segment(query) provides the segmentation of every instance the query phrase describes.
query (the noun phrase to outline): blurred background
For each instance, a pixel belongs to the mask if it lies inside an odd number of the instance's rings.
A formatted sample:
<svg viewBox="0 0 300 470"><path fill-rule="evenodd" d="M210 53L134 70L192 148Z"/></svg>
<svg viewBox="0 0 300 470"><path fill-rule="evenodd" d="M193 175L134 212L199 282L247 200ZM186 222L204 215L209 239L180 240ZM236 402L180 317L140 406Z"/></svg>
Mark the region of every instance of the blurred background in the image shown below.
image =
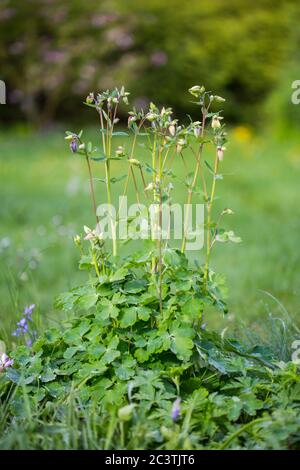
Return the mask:
<svg viewBox="0 0 300 470"><path fill-rule="evenodd" d="M53 307L53 297L84 279L77 269L78 255L72 243L72 235L82 231L83 224L92 225L87 176L83 162L70 155L63 140L65 127L77 131L83 127L91 138L97 139L95 115L81 104L89 92L124 85L131 93L130 106L145 107L151 102L172 106L177 117L196 113L187 93L189 87L199 84L226 98L224 113L230 129L224 172L228 175L220 185L223 205L234 210L231 226L243 239L242 245L217 247L212 266L227 277L230 313L225 320L212 313L211 324L219 328L244 322L260 325L262 316L290 314L298 323L300 304L299 244L300 234L299 182L300 172L300 106L292 103L292 83L300 78L300 5L298 0L232 0L146 1L96 0L67 2L60 0L0 0L0 79L6 83L6 105L0 105L0 262L0 335L8 340L20 311L28 303L38 303L42 323L60 321ZM124 171L116 165L115 172ZM101 199L101 188L96 189Z"/></svg>

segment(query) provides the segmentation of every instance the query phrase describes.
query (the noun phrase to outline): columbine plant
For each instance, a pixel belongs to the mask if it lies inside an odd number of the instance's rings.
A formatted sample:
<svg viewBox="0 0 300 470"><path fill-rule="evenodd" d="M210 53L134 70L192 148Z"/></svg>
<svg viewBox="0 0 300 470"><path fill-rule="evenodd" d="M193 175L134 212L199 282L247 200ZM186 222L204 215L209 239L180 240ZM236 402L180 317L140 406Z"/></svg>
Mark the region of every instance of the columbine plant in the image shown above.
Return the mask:
<svg viewBox="0 0 300 470"><path fill-rule="evenodd" d="M89 279L81 286L59 296L55 306L72 314L55 328L48 328L30 347L20 346L8 356L0 353L0 400L3 404L5 428L4 435L9 438L28 421L30 433L37 428L37 447L42 447L41 435L53 446L47 431L50 426L66 445L82 448L92 445L98 449L153 448L164 449L243 448L247 439L250 448L261 448L264 439L267 447L277 445L278 439L293 445L299 426L299 375L296 364L276 363L267 348L249 347L204 328L203 314L207 305L213 305L226 312L220 279L210 268L211 253L216 242L239 241L232 231L227 232L219 226L224 216L232 214L231 209L216 210L216 192L225 150L226 134L221 113L212 108L225 100L208 92L201 85L189 89L199 110L199 117L185 125L174 119L171 108L160 108L152 103L146 112L133 109L129 112L128 125L132 138L127 146L113 143L115 136L122 137L128 133L115 131L120 103L127 102L128 93L123 89L88 96L85 103L97 112L100 125L100 148L83 141L83 133L67 132L71 152L86 159L90 182L91 196L96 222L96 228L84 227L84 237L73 238L81 253L80 268L89 270ZM112 239L112 254L98 213L95 186L100 181L105 184L107 203L112 202L112 185L119 179L113 173L115 159L126 166L123 196L133 184L138 207L142 207L142 201L154 208L150 236L139 253L134 249L132 255L121 257L116 232L122 221L121 209L115 218L110 204L108 222ZM189 262L186 255L190 235L189 212L185 214L181 249L173 248L163 234L166 229L162 220L163 204L170 205L174 198L172 187L179 182L185 186L187 207L199 199L205 206L205 253L196 252L195 267ZM32 326L33 305L25 309L14 334L27 338ZM93 167L103 164L105 179L93 178ZM148 159L141 158L139 142L148 150ZM179 177L175 173L173 164L177 159L181 165ZM288 403L291 396L296 397L292 407L281 406ZM287 432L277 433L283 426ZM37 416L36 427L32 418Z"/></svg>
<svg viewBox="0 0 300 470"><path fill-rule="evenodd" d="M224 156L226 139L225 127L220 111L212 111L213 107L225 101L222 97L213 95L202 86L193 86L189 91L200 110L199 120L192 121L187 125L181 124L173 117L171 108L159 108L151 102L148 112L134 110L128 112L128 127L132 135L130 150L126 150L124 146L113 146L113 141L116 136L129 136L125 131L115 132L115 126L119 122L118 113L120 103L128 104L128 92L123 88L96 94L90 93L86 99L86 105L94 109L99 116L101 149L83 141L81 133L67 132L66 139L70 141L70 151L85 156L88 168L92 201L97 223L96 229L85 228L85 238L91 242L92 264L98 277L107 272L117 263L118 245L116 229L120 221L120 208L115 218L112 211L112 192L111 185L125 178L123 196L127 196L130 180L132 180L138 205L143 201L152 209L151 220L151 231L152 247L150 247L151 267L148 273L156 287L159 303L159 308L161 315L164 309L163 300L163 282L168 270L166 262L170 252L177 253L163 237L163 205L171 206L173 181L183 180L174 174L173 167L175 159L182 161L182 171L185 175L184 183L187 191L187 200L181 247L181 253L186 254L187 240L190 236L189 229L190 207L195 199L202 202L206 209L206 220L205 227L196 227L196 231L206 229L206 247L203 265L197 258L198 271L202 279L201 296L207 295L213 303L223 306L223 302L214 291L216 286L214 274L209 268L212 248L216 242L232 241L239 243L240 239L231 231L227 232L220 227L223 216L234 213L229 209L223 209L215 221L213 209L216 196L217 183L223 176L218 172ZM105 183L112 241L112 258L108 253L104 240L95 197L94 180ZM121 177L112 176L112 165L115 160L127 162L127 174ZM92 161L103 163L105 168L105 179L93 178ZM144 145L149 151L149 161L144 161L139 154L138 141L141 137L146 139ZM213 147L213 163L203 157L205 147ZM82 249L80 237L75 237L76 244ZM193 165L189 162L193 156Z"/></svg>
<svg viewBox="0 0 300 470"><path fill-rule="evenodd" d="M55 306L69 313L66 322L56 328L49 328L28 348L20 346L8 356L0 356L0 396L4 403L11 397L11 421L23 422L28 415L42 417L48 423L58 423L65 440L65 428L61 416L70 424L70 411L84 427L79 441L77 428L74 440L84 447L86 435L92 432L92 439L99 448L133 448L134 437L141 436L148 448L205 448L211 440L214 448L226 449L236 439L242 446L246 435L251 430L251 445L261 445L256 425L260 424L266 430L275 418L282 425L282 416L274 417L278 410L275 402L281 395L278 379L283 380L288 390L293 385L295 397L299 383L295 363L284 372L281 364L278 375L272 375L276 366L255 347L250 348L205 329L202 315L209 304L226 312L220 279L210 268L211 253L216 242L239 241L232 231L227 232L219 226L224 216L232 214L231 209L216 210L216 192L225 150L226 134L221 113L212 108L225 100L208 92L201 85L189 89L199 110L199 117L184 124L173 118L171 108L160 108L152 103L147 111L129 111L128 126L132 138L127 146L114 143L114 138L128 134L123 131L115 132L119 103L127 101L128 93L123 89L87 96L86 104L97 112L100 125L100 148L84 141L82 133L67 132L72 153L82 156L87 162L96 227L84 227L84 237L76 236L74 240L81 253L80 268L89 270L89 278L84 284L58 296ZM138 253L136 247L130 256L120 256L120 242L116 236L116 229L121 222L121 211L115 219L111 209L108 220L112 237L112 254L98 213L95 186L100 181L105 184L107 203L112 201L112 186L118 179L113 172L114 160L122 161L126 169L122 194L126 195L132 182L138 206L145 202L150 207L154 206L150 238ZM178 182L185 186L187 206L199 199L205 206L205 253L196 253L195 265L189 262L186 254L190 232L188 212L185 217L181 249L174 248L163 236L164 228L162 218L163 204L171 205L176 193L172 188ZM34 305L24 310L15 334L28 337ZM94 178L93 171L96 166L104 165L105 179ZM177 159L181 166L179 177L174 173L174 163ZM140 142L149 153L140 155ZM255 379L258 373L264 383ZM297 428L292 426L291 437ZM86 421L91 416L95 421Z"/></svg>

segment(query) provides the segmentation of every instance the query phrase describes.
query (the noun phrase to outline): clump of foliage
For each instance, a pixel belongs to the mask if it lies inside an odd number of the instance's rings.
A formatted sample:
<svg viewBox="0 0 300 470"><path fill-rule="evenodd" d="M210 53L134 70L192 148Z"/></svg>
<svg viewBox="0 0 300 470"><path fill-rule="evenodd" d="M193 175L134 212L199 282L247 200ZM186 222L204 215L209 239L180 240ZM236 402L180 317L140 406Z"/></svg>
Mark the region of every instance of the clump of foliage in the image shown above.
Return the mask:
<svg viewBox="0 0 300 470"><path fill-rule="evenodd" d="M89 278L85 284L59 296L55 305L69 313L61 328L50 328L34 342L32 348L20 347L11 353L13 365L7 355L0 381L4 436L1 446L19 447L12 432L27 425L34 434L33 441L28 445L37 448L62 447L83 448L256 448L297 447L299 443L299 378L296 364L280 364L268 349L244 346L236 340L225 339L218 334L206 331L203 316L208 306L214 306L226 314L222 280L210 268L211 251L216 242L241 241L232 231L226 231L220 227L223 216L233 213L230 209L223 209L217 218L214 209L217 182L222 178L219 169L224 157L226 134L220 113L211 109L224 99L213 95L200 85L189 90L200 110L201 119L184 125L173 119L171 108L159 108L152 103L147 113L135 109L129 112L128 126L133 135L131 148L113 146L114 137L128 134L115 131L119 104L128 102L128 94L123 88L87 96L86 104L97 112L100 124L101 150L84 141L82 133L66 132L71 151L85 158L89 174L92 204L95 212L96 229L85 228L86 250L81 236L76 236L74 240L81 252L80 268L89 270ZM112 251L104 236L97 210L91 162L104 165L107 202L112 200L112 186L116 181L112 168L114 160L122 160L127 167L123 195L127 194L129 182L134 182L138 204L142 203L139 183L143 189L143 198L156 207L151 235L141 251L125 257L120 255L116 229L120 221L108 213L109 232L112 238ZM206 239L204 260L197 254L195 265L190 264L186 256L186 247L190 234L185 220L181 249L172 247L162 236L162 204L171 202L172 161L175 157L183 160L188 204L197 196L205 205L207 217L205 227ZM145 136L151 158L150 163L139 160L137 141ZM213 147L213 163L203 159L204 146ZM194 170L188 171L187 152L193 154ZM129 220L129 234L135 221Z"/></svg>

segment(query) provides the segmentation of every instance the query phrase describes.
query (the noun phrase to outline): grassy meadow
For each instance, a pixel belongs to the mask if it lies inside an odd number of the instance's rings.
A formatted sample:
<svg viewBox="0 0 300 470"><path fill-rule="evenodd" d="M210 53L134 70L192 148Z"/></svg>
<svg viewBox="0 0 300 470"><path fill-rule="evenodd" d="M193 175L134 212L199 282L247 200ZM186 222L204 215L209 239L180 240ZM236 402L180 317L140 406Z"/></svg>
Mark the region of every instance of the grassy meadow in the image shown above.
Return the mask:
<svg viewBox="0 0 300 470"><path fill-rule="evenodd" d="M82 233L83 224L91 226L94 222L89 195L89 186L85 164L77 155L71 155L63 139L64 133L62 129L37 134L22 129L0 132L0 189L1 193L0 220L0 336L7 344L11 344L11 333L24 306L35 302L38 306L40 328L59 322L61 313L56 312L53 307L53 297L86 279L86 274L78 272L77 265L79 256L72 240L73 234ZM243 243L216 247L212 259L212 268L226 276L228 291L229 314L223 319L218 312L211 312L206 319L209 325L219 330L252 324L257 330L262 330L270 312L275 316L285 316L284 309L299 323L300 297L300 253L298 246L300 227L300 209L298 202L300 171L300 140L295 137L280 140L271 135L256 135L248 128L241 126L230 129L229 143L222 168L224 179L218 183L224 206L232 209L235 214L226 219L226 224L242 237ZM125 173L121 162L114 162L113 169L115 176ZM94 162L94 177L101 177L103 172L102 164ZM97 131L91 128L86 131L96 145L98 137ZM100 202L103 189L100 182L95 181L98 202ZM203 253L191 252L190 256L203 259ZM183 166L179 159L173 163L178 169ZM139 147L144 159L148 158L145 149ZM133 242L127 249L134 249Z"/></svg>

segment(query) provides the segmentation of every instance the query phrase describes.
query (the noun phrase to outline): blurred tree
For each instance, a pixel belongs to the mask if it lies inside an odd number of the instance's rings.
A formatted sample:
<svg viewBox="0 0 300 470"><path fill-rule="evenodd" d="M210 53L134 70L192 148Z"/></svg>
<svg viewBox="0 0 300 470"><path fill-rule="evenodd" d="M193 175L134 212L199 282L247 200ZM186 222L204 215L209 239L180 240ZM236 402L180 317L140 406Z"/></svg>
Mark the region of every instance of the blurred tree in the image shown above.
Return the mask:
<svg viewBox="0 0 300 470"><path fill-rule="evenodd" d="M5 109L6 116L11 111L11 118L18 119L23 114L31 122L37 125L43 125L52 120L54 116L62 117L75 111L85 94L93 88L112 87L118 79L129 79L131 72L130 62L122 60L127 49L131 47L132 41L130 17L125 14L120 18L114 1L74 0L67 2L60 0L27 0L23 2L16 0L3 0L0 5L0 48L1 78L7 83L9 103L18 105L9 110Z"/></svg>
<svg viewBox="0 0 300 470"><path fill-rule="evenodd" d="M136 46L144 60L144 79L137 83L135 91L175 106L180 111L186 109L184 92L195 83L202 83L228 98L226 113L232 120L243 120L248 121L254 118L268 94L277 85L280 72L289 60L294 30L298 29L300 6L298 0L256 0L255 2L246 0L232 0L228 3L221 0L198 0L162 2L158 0L152 0L142 4L139 0L131 0L130 7L139 17L140 21L137 25L135 35Z"/></svg>
<svg viewBox="0 0 300 470"><path fill-rule="evenodd" d="M1 115L7 120L24 118L37 125L43 125L52 120L76 115L82 99L89 91L101 89L123 84L130 88L137 106L153 100L173 106L179 114L185 111L185 91L197 82L209 85L213 90L227 98L226 115L234 121L245 121L256 120L266 98L277 85L282 71L290 59L291 44L295 37L294 31L298 29L300 6L298 0L230 0L200 0L171 0L167 2L156 0L125 2L121 0L73 0L69 2L62 0L2 0L0 4L0 78L6 82L8 91L8 106L0 108Z"/></svg>

